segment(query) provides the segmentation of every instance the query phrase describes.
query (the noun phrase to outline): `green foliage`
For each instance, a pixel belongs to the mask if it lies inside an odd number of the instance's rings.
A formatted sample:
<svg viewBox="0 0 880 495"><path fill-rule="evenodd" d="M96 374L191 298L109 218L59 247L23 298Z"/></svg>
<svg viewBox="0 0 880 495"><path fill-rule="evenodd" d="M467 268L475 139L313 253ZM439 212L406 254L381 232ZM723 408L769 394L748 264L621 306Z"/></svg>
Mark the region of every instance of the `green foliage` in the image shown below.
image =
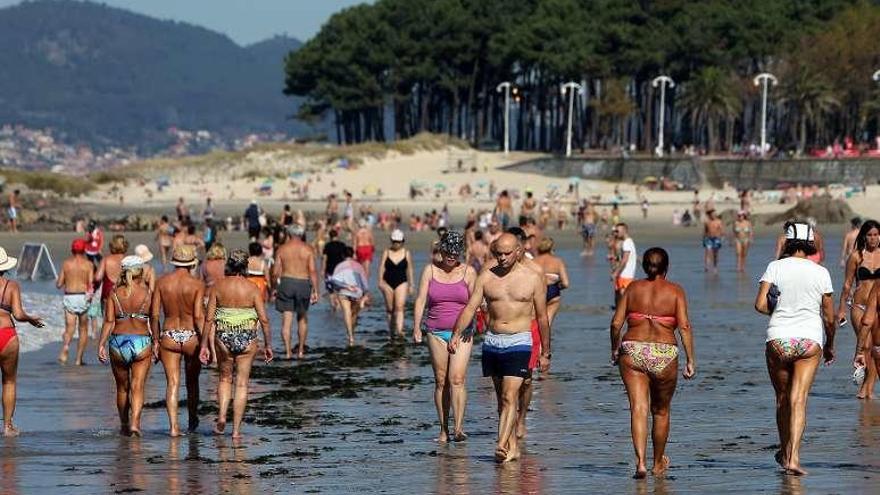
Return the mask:
<svg viewBox="0 0 880 495"><path fill-rule="evenodd" d="M49 172L24 171L17 169L0 169L0 176L4 177L7 186L13 186L17 184L21 184L34 191L48 191L62 196L77 197L88 193L95 189L95 184L87 179L68 175Z"/></svg>
<svg viewBox="0 0 880 495"><path fill-rule="evenodd" d="M793 141L817 143L865 130L867 108L873 108L871 73L880 66L880 6L861 0L379 0L334 14L316 37L286 58L286 94L306 97L300 116L307 119L333 118L345 143L385 139L386 122L393 122L395 138L404 138L426 131L468 137L472 143L502 140L503 96L494 89L502 81L512 81L518 88L514 148L558 151L563 147L567 106L559 91L560 84L570 80L583 83L589 91L575 105L576 146L613 146L636 142L648 149L651 140L646 130L656 125L657 94L648 87L652 78L665 72L678 82L667 97L668 143L704 145L713 150L756 140L755 114L761 102L751 85L751 78L761 71L776 71L783 85L770 93L770 121L772 141L783 146ZM801 68L787 72L796 60Z"/></svg>

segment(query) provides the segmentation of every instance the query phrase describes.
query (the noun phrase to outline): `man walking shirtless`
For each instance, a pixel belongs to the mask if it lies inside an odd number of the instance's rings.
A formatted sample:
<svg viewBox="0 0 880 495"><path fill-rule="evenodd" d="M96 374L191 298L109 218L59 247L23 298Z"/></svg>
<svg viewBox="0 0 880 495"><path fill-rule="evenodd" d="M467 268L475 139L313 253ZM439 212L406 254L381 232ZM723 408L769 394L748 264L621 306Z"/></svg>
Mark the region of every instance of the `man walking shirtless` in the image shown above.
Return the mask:
<svg viewBox="0 0 880 495"><path fill-rule="evenodd" d="M498 263L495 267L485 270L479 275L468 303L456 322L448 348L449 353L454 353L462 339L471 337L462 333L468 327L483 299L487 302L492 329L486 334L482 350L483 375L492 377L500 410L498 441L495 452L496 462L508 462L518 459L520 455L516 430L519 415L527 412L518 410L520 390L524 380L530 376L529 364L532 348L531 321L537 319L541 338L542 350L539 360L541 372L549 370L551 354L549 321L546 310L546 288L542 277L522 264L519 259L521 246L516 236L506 232L492 245L492 253Z"/></svg>
<svg viewBox="0 0 880 495"><path fill-rule="evenodd" d="M63 335L63 344L57 360L62 364L67 364L69 347L73 337L74 331L78 328L79 338L75 363L78 367L83 364L83 357L88 341L88 317L87 312L93 296L93 289L92 282L94 275L94 266L85 256L86 243L85 239L75 239L71 245L71 256L63 263L61 273L57 281L56 286L64 291L62 302L65 320L65 331Z"/></svg>
<svg viewBox="0 0 880 495"><path fill-rule="evenodd" d="M291 224L288 228L289 237L288 241L276 249L272 280L276 284L276 309L282 313L282 338L287 359L292 359L291 332L294 312L297 318L299 342L297 352L297 358L301 359L304 355L308 329L307 312L310 304L315 304L319 299L318 284L314 250L303 241L304 229L300 224Z"/></svg>

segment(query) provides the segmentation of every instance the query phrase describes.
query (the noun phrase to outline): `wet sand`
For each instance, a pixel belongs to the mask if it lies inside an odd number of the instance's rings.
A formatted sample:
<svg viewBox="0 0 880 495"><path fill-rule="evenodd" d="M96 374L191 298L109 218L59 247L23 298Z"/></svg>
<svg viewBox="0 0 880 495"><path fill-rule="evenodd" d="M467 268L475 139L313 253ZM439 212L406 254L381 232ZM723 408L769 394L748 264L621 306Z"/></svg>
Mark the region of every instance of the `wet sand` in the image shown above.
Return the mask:
<svg viewBox="0 0 880 495"><path fill-rule="evenodd" d="M310 359L304 363L278 361L257 371L252 386L254 404L249 410L242 443L211 436L212 414L204 415L198 433L179 439L167 438L164 407L145 410L142 439L119 438L110 368L95 363L93 346L87 354L90 366L60 368L53 362L59 343L22 355L16 420L23 433L20 438L0 440L1 493L252 493L269 491L296 493L680 493L875 493L880 477L880 401L858 402L849 376L853 337L851 327L844 327L837 336L838 362L820 371L810 399L802 460L810 475L801 479L780 475L772 456L776 445L773 396L762 355L766 319L752 309L758 277L769 260L773 238L759 237L745 275L734 274L732 246L723 247L721 275L704 275L697 231L692 236L635 237L639 251L659 243L671 251L671 277L688 291L697 352L698 376L691 382L680 380L672 412L672 430L668 451L673 464L665 480L632 481L633 461L626 396L616 369L609 365L608 334L610 291L603 249L592 259L581 259L572 247L561 250L576 286L564 293L563 309L554 326L554 356L552 373L537 383L523 459L500 467L491 460L497 419L491 382L481 377L478 346L471 361L466 428L471 437L464 443L437 445L431 371L425 347L387 345L384 316L376 304L363 317L356 342L368 351L343 352L344 329L323 302L311 310ZM164 399L164 374L159 364L151 372L146 402ZM213 410L215 374L207 369L203 374L202 410ZM36 283L32 302L58 308L49 288ZM280 347L278 317L272 312L275 349ZM835 234L828 239L829 253L836 253L840 242ZM832 273L837 291L843 277L835 265Z"/></svg>

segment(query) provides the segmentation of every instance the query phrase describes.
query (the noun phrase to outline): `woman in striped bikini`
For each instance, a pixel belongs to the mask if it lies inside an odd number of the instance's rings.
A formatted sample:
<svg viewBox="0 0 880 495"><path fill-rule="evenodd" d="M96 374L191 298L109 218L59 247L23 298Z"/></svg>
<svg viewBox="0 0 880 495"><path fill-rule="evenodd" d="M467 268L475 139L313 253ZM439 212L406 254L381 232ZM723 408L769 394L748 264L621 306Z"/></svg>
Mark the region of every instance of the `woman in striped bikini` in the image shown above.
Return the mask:
<svg viewBox="0 0 880 495"><path fill-rule="evenodd" d="M631 283L619 300L611 325L611 361L618 365L630 401L632 438L636 456L636 479L647 477L646 458L648 430L647 416L650 409L653 419L653 475L662 475L670 463L664 452L669 433L671 401L676 388L678 367L678 351L675 330L679 332L687 361L683 374L686 379L692 378L696 371L692 333L688 317L686 295L680 286L666 280L669 261L667 251L655 246L644 253L642 266L648 278ZM620 335L625 322L627 326L626 334Z"/></svg>
<svg viewBox="0 0 880 495"><path fill-rule="evenodd" d="M801 438L805 428L807 398L820 362L830 365L834 359L834 339L836 328L831 278L827 269L809 259L816 251L814 232L808 223L790 222L785 225L785 240L781 259L771 262L762 277L755 305L757 311L770 316L766 340L766 359L768 370L776 395L776 418L781 447L774 457L787 474L802 475L807 473L800 465L799 454ZM768 299L772 285L777 288L777 295Z"/></svg>

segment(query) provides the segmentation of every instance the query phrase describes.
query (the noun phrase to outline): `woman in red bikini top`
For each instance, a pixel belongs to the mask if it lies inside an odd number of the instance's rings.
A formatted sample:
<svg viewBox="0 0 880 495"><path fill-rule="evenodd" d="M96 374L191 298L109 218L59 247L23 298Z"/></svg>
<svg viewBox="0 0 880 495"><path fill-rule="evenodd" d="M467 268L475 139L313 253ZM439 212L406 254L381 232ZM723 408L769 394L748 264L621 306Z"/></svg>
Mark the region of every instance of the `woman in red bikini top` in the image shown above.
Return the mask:
<svg viewBox="0 0 880 495"><path fill-rule="evenodd" d="M0 248L0 296L0 372L2 379L3 437L18 436L18 431L13 425L12 418L15 407L16 397L16 379L19 354L19 342L15 328L15 320L27 322L38 328L45 326L40 318L28 315L22 307L19 285L14 281L9 280L5 277L6 273L17 265L17 258L9 257L4 249Z"/></svg>
<svg viewBox="0 0 880 495"><path fill-rule="evenodd" d="M666 280L669 262L668 255L662 248L654 247L644 252L642 266L648 278L631 283L620 300L611 323L612 362L618 365L630 400L633 427L632 437L636 455L636 478L647 477L646 456L648 432L647 423L647 411L652 411L654 447L652 472L656 475L662 474L670 462L664 454L670 420L669 409L676 386L678 366L678 351L675 333L677 328L688 360L682 375L687 379L693 378L696 371L691 330L688 317L686 295L680 286ZM621 336L624 323L628 324L627 332Z"/></svg>

